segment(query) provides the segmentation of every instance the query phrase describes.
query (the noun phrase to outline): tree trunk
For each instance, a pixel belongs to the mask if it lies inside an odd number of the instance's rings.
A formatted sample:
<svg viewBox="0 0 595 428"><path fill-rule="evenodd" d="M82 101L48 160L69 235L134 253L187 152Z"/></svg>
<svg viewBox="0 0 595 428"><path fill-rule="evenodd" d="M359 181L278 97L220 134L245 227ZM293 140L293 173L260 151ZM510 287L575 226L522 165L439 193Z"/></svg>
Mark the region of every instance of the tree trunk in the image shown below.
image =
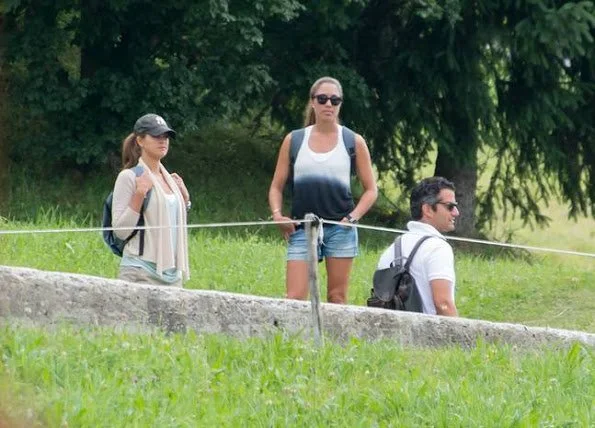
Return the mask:
<svg viewBox="0 0 595 428"><path fill-rule="evenodd" d="M4 17L0 13L0 207L4 213L10 198L10 178L8 173L10 148L7 139L8 112L7 111L8 104L7 79L6 71L4 67L4 54L5 46L4 23Z"/></svg>
<svg viewBox="0 0 595 428"><path fill-rule="evenodd" d="M467 157L466 162L462 162L460 158L455 159L451 154L452 152L439 147L435 170L435 175L444 177L453 182L456 188L456 197L459 204L460 217L457 220L455 234L466 237L477 237L475 209L476 204L477 172L477 159L476 155Z"/></svg>

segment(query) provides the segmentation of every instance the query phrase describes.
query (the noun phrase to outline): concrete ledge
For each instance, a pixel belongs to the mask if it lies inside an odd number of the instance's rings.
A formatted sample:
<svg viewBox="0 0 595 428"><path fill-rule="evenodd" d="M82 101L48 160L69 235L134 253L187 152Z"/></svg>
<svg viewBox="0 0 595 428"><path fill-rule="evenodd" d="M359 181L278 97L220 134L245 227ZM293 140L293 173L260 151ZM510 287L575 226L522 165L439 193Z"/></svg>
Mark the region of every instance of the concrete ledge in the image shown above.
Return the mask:
<svg viewBox="0 0 595 428"><path fill-rule="evenodd" d="M279 330L311 338L310 320L311 310L309 302L304 302L251 296L228 293L141 285L97 277L0 266L0 319L30 321L37 325L52 325L65 322L80 325L98 325L134 329L160 328L172 332L184 332L190 329L200 333L222 333L241 338L252 336L263 337ZM473 347L479 339L489 343L501 343L519 347L536 347L544 345L568 346L577 342L591 347L595 346L595 335L582 332L464 319L455 319L356 306L322 304L322 314L325 337L339 341L355 338L370 341L387 339L406 346L432 347L449 346Z"/></svg>

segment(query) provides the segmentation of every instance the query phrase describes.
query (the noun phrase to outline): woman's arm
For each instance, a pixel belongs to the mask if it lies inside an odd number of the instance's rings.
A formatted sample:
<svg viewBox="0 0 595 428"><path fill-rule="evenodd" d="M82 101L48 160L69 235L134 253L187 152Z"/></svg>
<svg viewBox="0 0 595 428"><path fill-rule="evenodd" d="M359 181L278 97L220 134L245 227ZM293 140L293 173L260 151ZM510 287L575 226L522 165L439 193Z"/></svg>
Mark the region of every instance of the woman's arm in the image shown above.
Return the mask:
<svg viewBox="0 0 595 428"><path fill-rule="evenodd" d="M370 154L366 143L362 136L357 133L355 146L356 154L356 171L360 182L364 190L356 206L350 215L353 219L358 220L364 216L374 204L377 198L377 186L372 166Z"/></svg>
<svg viewBox="0 0 595 428"><path fill-rule="evenodd" d="M189 192L181 176L174 172L170 174L177 186L182 196L185 205L188 206L188 202L190 201L190 197Z"/></svg>
<svg viewBox="0 0 595 428"><path fill-rule="evenodd" d="M118 176L114 187L112 203L112 226L118 228L128 228L130 229L116 230L113 232L119 239L126 239L133 231L139 219L140 211L145 195L137 189L135 173L131 170L123 170Z"/></svg>
<svg viewBox="0 0 595 428"><path fill-rule="evenodd" d="M269 205L272 215L273 220L281 222L288 222L292 219L283 215L283 190L289 176L290 168L290 154L291 132L284 139L280 148L277 163L269 191L268 197ZM295 231L295 226L292 222L285 224L280 224L279 227L285 238L288 239L289 235Z"/></svg>

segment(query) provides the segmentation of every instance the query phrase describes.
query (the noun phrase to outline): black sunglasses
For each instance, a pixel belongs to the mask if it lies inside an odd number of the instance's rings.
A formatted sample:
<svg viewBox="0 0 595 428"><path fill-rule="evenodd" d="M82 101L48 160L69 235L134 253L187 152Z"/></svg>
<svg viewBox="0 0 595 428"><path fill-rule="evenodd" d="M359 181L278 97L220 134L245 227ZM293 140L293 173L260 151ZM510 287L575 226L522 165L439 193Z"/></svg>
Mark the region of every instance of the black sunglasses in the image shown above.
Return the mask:
<svg viewBox="0 0 595 428"><path fill-rule="evenodd" d="M319 104L323 105L327 103L329 99L330 100L332 105L336 106L342 103L342 98L338 96L334 95L330 96L330 97L325 94L318 94L320 95L316 95L312 96L312 99L316 99Z"/></svg>
<svg viewBox="0 0 595 428"><path fill-rule="evenodd" d="M435 203L438 204L440 204L445 206L449 212L451 212L456 208L458 207L458 203L454 202L443 202L439 201Z"/></svg>

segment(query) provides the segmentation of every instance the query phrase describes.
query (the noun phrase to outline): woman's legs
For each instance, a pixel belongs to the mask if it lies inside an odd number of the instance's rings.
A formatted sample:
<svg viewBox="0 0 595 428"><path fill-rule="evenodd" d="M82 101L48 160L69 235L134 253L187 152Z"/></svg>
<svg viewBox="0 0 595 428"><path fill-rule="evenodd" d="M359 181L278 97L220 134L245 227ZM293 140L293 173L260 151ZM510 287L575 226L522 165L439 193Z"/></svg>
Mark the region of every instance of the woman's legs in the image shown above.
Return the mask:
<svg viewBox="0 0 595 428"><path fill-rule="evenodd" d="M307 298L309 289L308 284L308 280L307 243L304 228L298 228L289 238L287 254L286 279L286 298L293 299L303 300Z"/></svg>
<svg viewBox="0 0 595 428"><path fill-rule="evenodd" d="M303 300L307 298L309 289L308 288L308 264L306 261L298 260L288 260L286 271L286 298L293 299Z"/></svg>
<svg viewBox="0 0 595 428"><path fill-rule="evenodd" d="M346 304L347 300L348 287L350 274L353 262L353 258L346 258L326 257L327 279L327 299L328 303Z"/></svg>
<svg viewBox="0 0 595 428"><path fill-rule="evenodd" d="M346 304L348 291L349 280L354 258L358 253L358 240L357 229L348 226L324 224L324 232L322 249L322 253L326 260L327 278L327 299L328 303Z"/></svg>
<svg viewBox="0 0 595 428"><path fill-rule="evenodd" d="M324 256L326 260L327 278L327 302L343 304L347 303L347 293L350 274L354 258L357 254L358 238L356 229L340 225L329 225L324 225L323 244L317 248L319 260ZM307 298L309 290L308 277L308 260L307 243L304 229L299 229L289 238L286 280L287 298L303 300Z"/></svg>

